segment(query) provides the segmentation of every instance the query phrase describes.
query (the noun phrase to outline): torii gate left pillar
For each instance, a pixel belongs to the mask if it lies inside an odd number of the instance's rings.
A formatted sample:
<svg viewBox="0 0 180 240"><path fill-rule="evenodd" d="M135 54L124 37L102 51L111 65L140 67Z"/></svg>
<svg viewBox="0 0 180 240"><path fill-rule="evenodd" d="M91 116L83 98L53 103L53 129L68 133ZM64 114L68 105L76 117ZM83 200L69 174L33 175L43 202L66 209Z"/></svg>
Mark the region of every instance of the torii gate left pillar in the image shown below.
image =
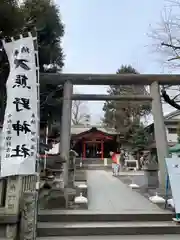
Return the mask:
<svg viewBox="0 0 180 240"><path fill-rule="evenodd" d="M63 98L63 105L62 110L61 125L60 144L60 156L65 162L63 168L63 176L64 188L67 188L68 186L69 164L69 154L70 148L71 128L71 118L72 104L72 100L71 100L73 92L73 86L71 82L70 81L66 81L64 85Z"/></svg>

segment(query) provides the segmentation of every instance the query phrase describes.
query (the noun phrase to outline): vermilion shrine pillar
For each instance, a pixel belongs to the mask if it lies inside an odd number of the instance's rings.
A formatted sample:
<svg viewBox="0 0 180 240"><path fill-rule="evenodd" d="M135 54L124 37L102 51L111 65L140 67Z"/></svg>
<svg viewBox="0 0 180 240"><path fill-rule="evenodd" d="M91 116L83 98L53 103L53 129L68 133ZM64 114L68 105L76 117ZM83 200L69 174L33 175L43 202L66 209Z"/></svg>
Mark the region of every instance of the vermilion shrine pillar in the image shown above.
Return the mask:
<svg viewBox="0 0 180 240"><path fill-rule="evenodd" d="M82 155L83 153L82 158L85 159L86 157L86 143L87 142L83 141L83 148L82 146L83 150L83 152Z"/></svg>
<svg viewBox="0 0 180 240"><path fill-rule="evenodd" d="M105 141L101 140L101 158L103 161L104 157L104 142Z"/></svg>
<svg viewBox="0 0 180 240"><path fill-rule="evenodd" d="M100 143L101 149L100 148L101 152L101 158L103 161L104 157L104 142L102 139L101 142L97 141L99 142L94 142L99 144ZM86 157L86 143L84 140L82 143L82 159L85 159Z"/></svg>

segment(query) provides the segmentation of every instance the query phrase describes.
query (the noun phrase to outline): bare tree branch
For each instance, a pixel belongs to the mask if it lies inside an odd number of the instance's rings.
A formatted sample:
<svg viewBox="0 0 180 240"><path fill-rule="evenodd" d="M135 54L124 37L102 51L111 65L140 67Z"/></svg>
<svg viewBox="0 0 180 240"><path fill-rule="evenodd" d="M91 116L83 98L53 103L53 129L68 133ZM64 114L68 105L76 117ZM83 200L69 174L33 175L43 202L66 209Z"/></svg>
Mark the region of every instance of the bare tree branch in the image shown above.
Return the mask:
<svg viewBox="0 0 180 240"><path fill-rule="evenodd" d="M149 35L150 37L153 41L153 45L152 45L156 53L160 55L161 60L166 67L174 69L178 69L180 66L180 0L167 0L167 6L165 6L164 10L161 16L161 21L159 25L158 23L154 29L153 28ZM178 103L180 99L179 100L180 93L179 95L180 89L178 85L175 89L173 86L164 86L161 91L164 102L179 110L180 110L180 106ZM173 93L172 95L172 90L176 90Z"/></svg>
<svg viewBox="0 0 180 240"><path fill-rule="evenodd" d="M171 44L169 44L162 42L161 45L164 46L173 48L175 50L180 50L180 46L175 46Z"/></svg>
<svg viewBox="0 0 180 240"><path fill-rule="evenodd" d="M73 100L72 107L72 124L75 125L81 125L88 124L90 121L90 114L88 114L88 109L85 103L85 102L78 100L74 101Z"/></svg>
<svg viewBox="0 0 180 240"><path fill-rule="evenodd" d="M148 35L152 40L153 41L151 47L154 53L159 54L161 63L166 67L174 69L180 66L180 60L179 62L180 54L180 16L178 16L178 12L180 11L180 4L179 0L177 1L173 1L169 0L167 1L168 5L165 7L163 13L162 11L160 23L156 24L156 26L152 27L151 25L150 33L148 33Z"/></svg>
<svg viewBox="0 0 180 240"><path fill-rule="evenodd" d="M178 96L179 98L180 94L176 94L178 95L174 96L173 100L177 99Z"/></svg>
<svg viewBox="0 0 180 240"><path fill-rule="evenodd" d="M168 94L167 94L165 90L163 90L161 91L162 95L162 96L165 102L167 103L178 110L180 110L180 106L179 103L178 105L176 101L175 103L175 100L170 98Z"/></svg>

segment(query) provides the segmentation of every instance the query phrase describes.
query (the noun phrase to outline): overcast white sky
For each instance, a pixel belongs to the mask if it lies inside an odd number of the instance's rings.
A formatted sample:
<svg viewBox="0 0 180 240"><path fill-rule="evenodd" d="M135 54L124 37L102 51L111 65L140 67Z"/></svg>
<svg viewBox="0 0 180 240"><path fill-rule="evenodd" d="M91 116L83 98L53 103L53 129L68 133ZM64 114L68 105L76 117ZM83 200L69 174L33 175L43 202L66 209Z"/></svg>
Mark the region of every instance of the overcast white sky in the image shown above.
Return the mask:
<svg viewBox="0 0 180 240"><path fill-rule="evenodd" d="M150 24L154 25L160 21L161 13L165 4L165 0L147 0L145 1L139 0L57 0L56 3L60 6L60 10L65 27L65 36L63 39L63 48L66 56L64 72L73 73L115 73L118 68L123 64L130 64L141 73L164 73L169 71L164 69L155 60L157 56L150 53L150 49L147 47L151 41L147 35ZM94 123L98 122L101 115L103 115L102 110L103 102L90 102L88 105ZM107 87L84 86L80 86L75 88L76 91L84 93L106 93ZM172 108L165 106L165 113L172 111Z"/></svg>

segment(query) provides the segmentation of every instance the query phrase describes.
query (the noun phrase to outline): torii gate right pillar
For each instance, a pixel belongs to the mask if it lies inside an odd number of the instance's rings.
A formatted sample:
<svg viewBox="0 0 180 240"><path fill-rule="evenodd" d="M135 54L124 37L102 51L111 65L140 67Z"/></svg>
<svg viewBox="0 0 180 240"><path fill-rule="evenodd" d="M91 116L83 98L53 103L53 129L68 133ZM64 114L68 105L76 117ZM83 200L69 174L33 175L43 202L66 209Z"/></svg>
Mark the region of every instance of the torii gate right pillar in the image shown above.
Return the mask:
<svg viewBox="0 0 180 240"><path fill-rule="evenodd" d="M160 93L160 88L158 82L153 82L150 87L151 97L153 98L152 103L152 110L154 121L154 126L156 145L158 158L160 174L159 177L160 183L163 191L165 191L166 173L166 167L165 158L168 157L168 146L166 132L164 122L163 112Z"/></svg>

